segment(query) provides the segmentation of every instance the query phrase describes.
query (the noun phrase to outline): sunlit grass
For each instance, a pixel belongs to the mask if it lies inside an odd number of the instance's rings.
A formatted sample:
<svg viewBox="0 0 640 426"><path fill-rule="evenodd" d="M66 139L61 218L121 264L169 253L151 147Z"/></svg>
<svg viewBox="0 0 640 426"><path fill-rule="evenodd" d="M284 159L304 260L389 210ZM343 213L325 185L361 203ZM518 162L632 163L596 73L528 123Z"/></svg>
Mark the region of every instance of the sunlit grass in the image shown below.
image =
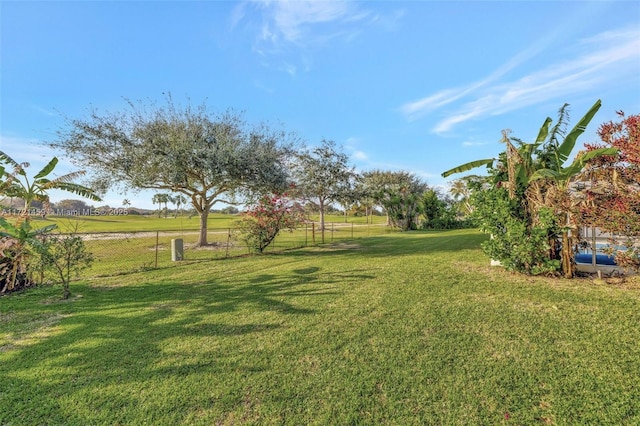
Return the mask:
<svg viewBox="0 0 640 426"><path fill-rule="evenodd" d="M0 424L293 424L639 424L640 418L638 384L640 380L640 294L634 281L616 285L584 279L570 281L518 276L490 266L478 247L485 237L474 231L400 233L364 238L258 256L181 263L173 267L99 278L72 284L73 299L63 303L58 287L45 287L0 299Z"/></svg>
<svg viewBox="0 0 640 426"><path fill-rule="evenodd" d="M208 234L208 247L197 247L198 231L166 231L128 232L85 234L87 248L93 255L95 260L89 270L84 273L88 277L119 274L159 267L172 267L177 265L172 260L171 248L173 239L181 239L183 246L183 260L188 262L226 258L249 254L251 251L233 227L216 229L210 228ZM307 225L293 232L282 231L271 245L265 251L270 253L313 245L322 244L323 240L322 232L312 224ZM324 233L324 240L326 244L342 240L357 239L394 232L394 230L383 225L345 224L329 224Z"/></svg>
<svg viewBox="0 0 640 426"><path fill-rule="evenodd" d="M136 215L108 216L60 216L50 215L44 219L34 215L32 219L35 227L42 227L52 224L57 224L61 232L68 232L73 229L83 233L108 232L130 232L153 231L195 231L199 229L199 216L190 216L181 214L176 217L169 215L165 217L159 217L155 215L144 216ZM234 223L240 219L239 215L211 213L208 219L208 229L221 229L235 227ZM367 218L350 216L346 218L342 215L327 215L325 219L329 227L333 224L337 227L353 224L364 226L367 222ZM374 225L381 225L386 223L386 218L382 216L371 216ZM318 222L318 215L311 215L308 220Z"/></svg>

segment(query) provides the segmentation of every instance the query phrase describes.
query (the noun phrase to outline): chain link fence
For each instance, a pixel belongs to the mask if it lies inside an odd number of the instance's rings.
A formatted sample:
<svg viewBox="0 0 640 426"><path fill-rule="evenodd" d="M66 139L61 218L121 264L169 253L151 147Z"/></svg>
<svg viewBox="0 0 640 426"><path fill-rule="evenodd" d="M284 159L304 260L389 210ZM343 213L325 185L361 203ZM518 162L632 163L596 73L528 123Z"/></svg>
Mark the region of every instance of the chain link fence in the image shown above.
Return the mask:
<svg viewBox="0 0 640 426"><path fill-rule="evenodd" d="M77 234L85 241L87 249L94 255L94 261L90 269L82 274L89 277L110 276L138 271L172 266L179 263L220 259L245 255L253 252L243 241L237 228L210 228L207 232L207 245L202 247L198 246L199 231L195 229L186 230L84 233ZM385 234L393 231L386 225L373 224L326 223L324 233L320 230L317 223L309 223L293 232L282 231L264 252L271 253L302 247ZM179 250L182 245L182 250L176 262L175 248Z"/></svg>

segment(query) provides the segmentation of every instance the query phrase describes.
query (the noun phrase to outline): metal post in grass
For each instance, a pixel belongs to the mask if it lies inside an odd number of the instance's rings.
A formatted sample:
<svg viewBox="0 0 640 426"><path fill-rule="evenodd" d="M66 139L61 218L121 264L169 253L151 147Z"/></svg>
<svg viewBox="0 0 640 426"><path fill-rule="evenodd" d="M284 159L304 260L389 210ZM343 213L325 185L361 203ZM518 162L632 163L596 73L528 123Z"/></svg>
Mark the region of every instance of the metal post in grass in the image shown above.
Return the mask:
<svg viewBox="0 0 640 426"><path fill-rule="evenodd" d="M226 247L225 258L228 258L229 256L229 249L231 237L231 228L228 228L228 233Z"/></svg>
<svg viewBox="0 0 640 426"><path fill-rule="evenodd" d="M592 255L592 265L595 269L596 268L597 262L597 248L596 231L596 227L592 226L591 230L592 234L592 243L591 247ZM600 271L598 271L599 275L599 279L601 279L600 275Z"/></svg>
<svg viewBox="0 0 640 426"><path fill-rule="evenodd" d="M312 243L314 246L316 242L315 241L315 222L312 222Z"/></svg>
<svg viewBox="0 0 640 426"><path fill-rule="evenodd" d="M305 223L305 242L304 246L306 247L308 244L308 225L309 224Z"/></svg>

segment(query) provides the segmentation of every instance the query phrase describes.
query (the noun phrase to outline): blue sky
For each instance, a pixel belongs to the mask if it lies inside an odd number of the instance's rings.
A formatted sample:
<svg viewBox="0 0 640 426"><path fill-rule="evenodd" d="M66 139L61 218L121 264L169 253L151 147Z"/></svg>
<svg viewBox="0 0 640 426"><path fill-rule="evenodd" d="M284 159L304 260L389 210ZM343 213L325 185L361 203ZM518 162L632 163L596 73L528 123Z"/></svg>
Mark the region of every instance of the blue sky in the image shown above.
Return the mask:
<svg viewBox="0 0 640 426"><path fill-rule="evenodd" d="M594 142L599 123L616 119L616 109L631 114L640 113L640 1L410 1L138 1L43 1L1 1L0 149L19 161L31 161L33 173L55 154L41 144L54 139L66 116L83 116L91 106L106 112L125 108L125 99L161 99L166 91L182 102L188 97L196 104L206 101L210 109L222 111L231 108L244 111L248 122L267 122L297 133L310 147L327 138L342 146L358 170L405 170L415 173L432 185L446 187L448 181L439 177L443 171L468 161L496 156L503 148L499 143L502 129L510 128L515 136L531 142L547 115L555 119L562 104L569 103L573 124L600 98L604 104L580 142ZM151 207L151 194L108 194L104 201L116 208L126 196L138 207ZM62 157L60 172L82 169ZM73 196L53 193L54 200Z"/></svg>

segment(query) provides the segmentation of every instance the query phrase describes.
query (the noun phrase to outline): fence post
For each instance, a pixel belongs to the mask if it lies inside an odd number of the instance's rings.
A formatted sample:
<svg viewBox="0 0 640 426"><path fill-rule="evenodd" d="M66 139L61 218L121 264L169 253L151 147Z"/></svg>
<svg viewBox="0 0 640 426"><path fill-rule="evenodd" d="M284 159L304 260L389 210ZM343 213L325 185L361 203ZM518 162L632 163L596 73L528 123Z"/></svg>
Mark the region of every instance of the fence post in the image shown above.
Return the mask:
<svg viewBox="0 0 640 426"><path fill-rule="evenodd" d="M315 222L312 222L312 244L314 245L316 244L315 239Z"/></svg>
<svg viewBox="0 0 640 426"><path fill-rule="evenodd" d="M228 258L229 256L229 248L231 237L231 228L228 228L228 235L226 247L225 258Z"/></svg>

